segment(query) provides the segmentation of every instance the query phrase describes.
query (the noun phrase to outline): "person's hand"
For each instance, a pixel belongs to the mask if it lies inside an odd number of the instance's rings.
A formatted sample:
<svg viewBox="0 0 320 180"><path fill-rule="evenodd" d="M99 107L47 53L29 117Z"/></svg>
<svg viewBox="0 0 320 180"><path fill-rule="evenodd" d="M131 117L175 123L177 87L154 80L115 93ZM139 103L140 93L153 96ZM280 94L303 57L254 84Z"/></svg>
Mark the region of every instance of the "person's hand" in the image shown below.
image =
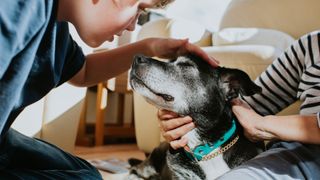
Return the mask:
<svg viewBox="0 0 320 180"><path fill-rule="evenodd" d="M258 114L244 101L238 98L232 101L233 107L232 105L232 110L233 112L244 129L244 134L250 141L255 142L266 140L272 140L276 138L277 137L273 134L264 130L263 125L264 121L264 117Z"/></svg>
<svg viewBox="0 0 320 180"><path fill-rule="evenodd" d="M218 67L219 62L215 59L212 57L208 56L208 54L204 52L201 48L195 45L188 42L188 39L178 40L180 39L175 39L155 38L150 38L149 37L148 42L151 52L151 54L160 58L173 58L190 53L196 55L200 57L210 64L210 65L214 67Z"/></svg>
<svg viewBox="0 0 320 180"><path fill-rule="evenodd" d="M190 116L180 117L175 113L170 111L164 110L159 110L157 115L158 115L159 122L160 128L162 135L165 139L170 144L173 149L177 149L183 147L187 144L188 140L185 138L180 138L187 133L195 127L194 122L193 124L192 119Z"/></svg>

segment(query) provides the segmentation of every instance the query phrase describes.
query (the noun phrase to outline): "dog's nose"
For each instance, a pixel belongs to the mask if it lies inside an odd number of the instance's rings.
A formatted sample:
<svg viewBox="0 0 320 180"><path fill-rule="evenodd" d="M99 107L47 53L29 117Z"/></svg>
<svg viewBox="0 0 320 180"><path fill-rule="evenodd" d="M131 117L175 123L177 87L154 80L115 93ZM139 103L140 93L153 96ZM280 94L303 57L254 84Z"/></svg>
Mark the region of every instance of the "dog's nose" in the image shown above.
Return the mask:
<svg viewBox="0 0 320 180"><path fill-rule="evenodd" d="M136 55L134 58L134 64L139 64L146 63L147 62L147 58L143 55Z"/></svg>

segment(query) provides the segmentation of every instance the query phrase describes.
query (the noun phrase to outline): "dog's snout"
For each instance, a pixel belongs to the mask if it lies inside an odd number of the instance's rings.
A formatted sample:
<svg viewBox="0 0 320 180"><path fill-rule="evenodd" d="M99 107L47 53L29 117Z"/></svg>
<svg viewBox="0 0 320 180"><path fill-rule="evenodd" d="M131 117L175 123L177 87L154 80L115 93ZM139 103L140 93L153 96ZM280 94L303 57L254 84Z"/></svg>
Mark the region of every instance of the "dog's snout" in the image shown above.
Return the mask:
<svg viewBox="0 0 320 180"><path fill-rule="evenodd" d="M147 62L147 58L143 55L136 55L134 58L134 64L139 64L146 63Z"/></svg>

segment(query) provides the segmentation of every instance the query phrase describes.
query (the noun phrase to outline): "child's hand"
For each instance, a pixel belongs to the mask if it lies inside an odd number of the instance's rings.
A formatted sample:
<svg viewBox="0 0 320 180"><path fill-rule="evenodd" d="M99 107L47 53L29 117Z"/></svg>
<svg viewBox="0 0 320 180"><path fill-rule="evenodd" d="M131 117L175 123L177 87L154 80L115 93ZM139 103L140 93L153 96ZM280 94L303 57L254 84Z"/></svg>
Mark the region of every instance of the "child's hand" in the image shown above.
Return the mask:
<svg viewBox="0 0 320 180"><path fill-rule="evenodd" d="M153 56L156 56L162 58L174 58L181 55L187 54L189 53L194 54L202 58L214 67L217 67L219 63L217 60L212 57L208 56L201 48L195 45L188 42L188 39L181 40L175 39L154 38L149 38L148 40L150 44L150 49Z"/></svg>
<svg viewBox="0 0 320 180"><path fill-rule="evenodd" d="M187 144L187 139L185 138L180 138L187 133L195 127L194 123L192 121L191 117L187 116L183 117L179 117L178 115L173 112L165 110L159 110L157 116L158 114L159 123L162 134L166 141L170 143L170 144L173 149L177 149L183 147Z"/></svg>

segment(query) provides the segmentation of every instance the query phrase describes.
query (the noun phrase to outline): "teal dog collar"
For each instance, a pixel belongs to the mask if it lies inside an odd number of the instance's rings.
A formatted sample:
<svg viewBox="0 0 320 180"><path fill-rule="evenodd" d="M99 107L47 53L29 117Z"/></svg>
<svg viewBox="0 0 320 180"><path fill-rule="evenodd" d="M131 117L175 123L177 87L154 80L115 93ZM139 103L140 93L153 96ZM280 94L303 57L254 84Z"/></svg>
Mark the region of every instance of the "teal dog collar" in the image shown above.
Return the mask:
<svg viewBox="0 0 320 180"><path fill-rule="evenodd" d="M190 150L185 149L186 154L190 159L199 161L203 159L203 157L207 155L223 144L230 139L235 132L236 130L236 124L234 118L232 121L232 125L230 129L217 141L213 143L208 143L201 145L196 146L194 149Z"/></svg>

